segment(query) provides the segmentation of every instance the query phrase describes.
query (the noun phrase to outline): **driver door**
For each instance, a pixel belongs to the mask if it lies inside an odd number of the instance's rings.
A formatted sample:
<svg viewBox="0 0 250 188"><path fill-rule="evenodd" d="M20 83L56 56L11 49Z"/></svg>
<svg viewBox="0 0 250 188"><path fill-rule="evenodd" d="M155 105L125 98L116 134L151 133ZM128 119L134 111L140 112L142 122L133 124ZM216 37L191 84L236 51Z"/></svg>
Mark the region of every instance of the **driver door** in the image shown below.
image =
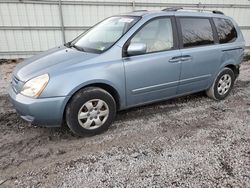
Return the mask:
<svg viewBox="0 0 250 188"><path fill-rule="evenodd" d="M158 100L169 98L176 95L180 74L181 64L180 59L181 54L179 49L177 49L176 38L177 38L176 25L173 17L158 17L160 18L155 18L149 21L140 28L128 41L124 46L134 43L141 43L146 44L146 53L138 55L126 55L123 59L125 68L126 82L126 88L127 106L133 106Z"/></svg>

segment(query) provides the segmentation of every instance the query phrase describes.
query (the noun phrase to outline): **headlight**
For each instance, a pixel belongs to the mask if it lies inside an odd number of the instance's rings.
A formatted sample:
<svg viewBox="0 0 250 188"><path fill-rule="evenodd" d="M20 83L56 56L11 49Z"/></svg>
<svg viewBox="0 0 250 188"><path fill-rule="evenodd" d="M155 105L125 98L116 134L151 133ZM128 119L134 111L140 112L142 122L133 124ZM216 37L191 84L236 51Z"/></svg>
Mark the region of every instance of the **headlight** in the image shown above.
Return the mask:
<svg viewBox="0 0 250 188"><path fill-rule="evenodd" d="M23 87L21 91L21 95L22 94L26 96L35 98L39 97L42 92L46 86L49 80L49 76L48 74L44 74L44 75L39 76L32 79L26 82Z"/></svg>

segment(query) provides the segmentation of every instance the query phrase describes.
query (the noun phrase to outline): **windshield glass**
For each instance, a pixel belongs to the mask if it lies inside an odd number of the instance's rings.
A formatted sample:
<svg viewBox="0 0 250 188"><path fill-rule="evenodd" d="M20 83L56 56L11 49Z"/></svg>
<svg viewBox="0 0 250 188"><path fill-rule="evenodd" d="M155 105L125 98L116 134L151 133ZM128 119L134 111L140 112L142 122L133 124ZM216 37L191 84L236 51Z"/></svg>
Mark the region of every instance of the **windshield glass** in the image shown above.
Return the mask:
<svg viewBox="0 0 250 188"><path fill-rule="evenodd" d="M95 26L88 31L77 38L71 43L71 46L80 47L83 51L97 53L101 53L107 50L127 32L139 19L141 17L127 16L115 16L106 19Z"/></svg>

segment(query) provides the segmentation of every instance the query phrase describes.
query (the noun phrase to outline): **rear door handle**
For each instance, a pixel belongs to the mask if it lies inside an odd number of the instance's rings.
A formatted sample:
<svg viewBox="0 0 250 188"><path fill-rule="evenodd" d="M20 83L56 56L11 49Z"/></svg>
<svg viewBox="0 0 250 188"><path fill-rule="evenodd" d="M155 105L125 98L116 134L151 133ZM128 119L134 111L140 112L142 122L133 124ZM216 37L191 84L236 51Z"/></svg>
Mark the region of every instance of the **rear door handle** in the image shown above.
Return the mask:
<svg viewBox="0 0 250 188"><path fill-rule="evenodd" d="M192 60L192 57L190 55L187 55L183 56L177 56L170 59L169 62L174 63L181 61L187 61Z"/></svg>
<svg viewBox="0 0 250 188"><path fill-rule="evenodd" d="M181 56L177 56L172 58L168 61L172 63L173 63L181 61L182 56L181 58Z"/></svg>
<svg viewBox="0 0 250 188"><path fill-rule="evenodd" d="M189 55L185 55L187 56L182 56L181 59L181 61L185 61L192 60L192 57Z"/></svg>

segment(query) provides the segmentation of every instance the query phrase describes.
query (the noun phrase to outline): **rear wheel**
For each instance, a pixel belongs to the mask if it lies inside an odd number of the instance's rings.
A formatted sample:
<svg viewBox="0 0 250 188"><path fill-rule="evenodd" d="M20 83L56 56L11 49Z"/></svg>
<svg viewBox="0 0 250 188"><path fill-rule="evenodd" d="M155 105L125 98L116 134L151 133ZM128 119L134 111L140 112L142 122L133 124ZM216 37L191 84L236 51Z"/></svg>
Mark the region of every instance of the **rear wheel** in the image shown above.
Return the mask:
<svg viewBox="0 0 250 188"><path fill-rule="evenodd" d="M88 87L90 88L85 88L76 93L70 101L66 108L66 121L71 131L77 135L82 136L87 134L92 135L100 133L108 129L108 128L113 121L115 117L116 113L116 105L115 101L111 95L106 91L100 88L94 87Z"/></svg>
<svg viewBox="0 0 250 188"><path fill-rule="evenodd" d="M235 78L234 72L229 68L224 68L220 73L215 80L213 84L206 92L207 96L216 100L222 100L226 98L229 94L234 84Z"/></svg>

